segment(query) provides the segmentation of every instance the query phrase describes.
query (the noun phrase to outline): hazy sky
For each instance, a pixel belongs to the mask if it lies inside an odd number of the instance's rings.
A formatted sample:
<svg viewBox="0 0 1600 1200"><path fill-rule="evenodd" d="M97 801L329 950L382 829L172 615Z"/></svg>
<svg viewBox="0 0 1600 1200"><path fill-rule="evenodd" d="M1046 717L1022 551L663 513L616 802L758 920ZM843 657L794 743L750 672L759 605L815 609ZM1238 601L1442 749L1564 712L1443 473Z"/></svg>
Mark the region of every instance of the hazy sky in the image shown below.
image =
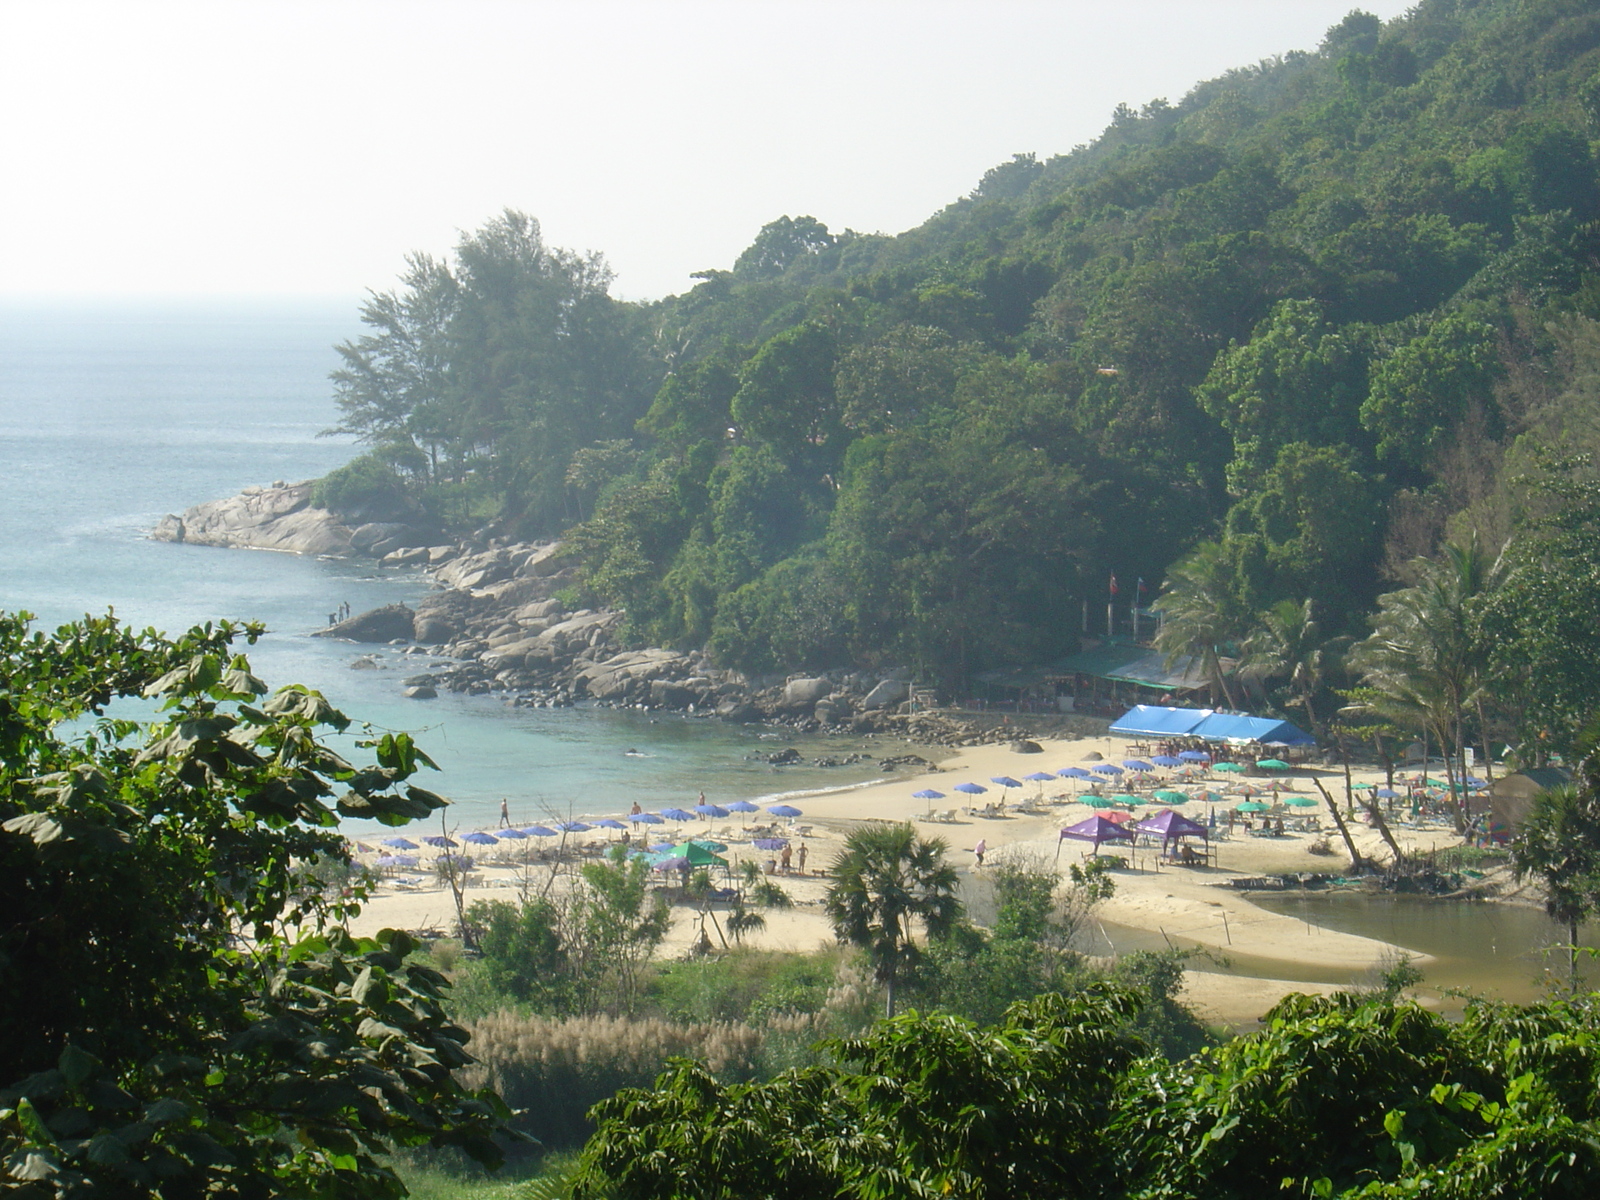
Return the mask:
<svg viewBox="0 0 1600 1200"><path fill-rule="evenodd" d="M604 252L618 275L616 293L642 299L684 290L693 270L727 266L764 223L782 214L811 214L836 229L900 232L972 188L986 168L1025 150L1046 157L1095 138L1117 103L1180 98L1194 83L1283 50L1312 49L1354 0L1054 0L788 2L784 0L517 3L510 0L253 0L0 1L0 293L286 293L348 295L390 286L408 249L447 250L457 237L508 205L537 216L550 243ZM1360 5L1389 19L1410 6L1397 0Z"/></svg>

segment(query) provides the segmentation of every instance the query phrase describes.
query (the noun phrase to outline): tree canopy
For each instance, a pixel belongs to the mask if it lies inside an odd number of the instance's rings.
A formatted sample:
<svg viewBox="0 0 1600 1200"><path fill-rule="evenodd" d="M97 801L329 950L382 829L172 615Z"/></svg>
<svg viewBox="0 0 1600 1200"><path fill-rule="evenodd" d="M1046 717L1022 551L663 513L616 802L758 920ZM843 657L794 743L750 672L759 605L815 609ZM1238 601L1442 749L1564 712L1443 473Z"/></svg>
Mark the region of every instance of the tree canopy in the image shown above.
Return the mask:
<svg viewBox="0 0 1600 1200"><path fill-rule="evenodd" d="M96 1191L127 1196L401 1195L404 1189L382 1158L398 1146L454 1146L487 1163L500 1160L494 1137L508 1112L492 1093L464 1090L452 1072L470 1062L464 1032L447 1017L443 976L409 958L416 943L394 930L363 940L343 932L342 918L359 910L363 888L327 889L310 867L349 860L335 827L340 815L402 825L445 804L412 780L430 762L405 734L358 738L364 763L337 753L324 739L352 725L317 692L290 686L271 693L233 643L256 640L259 626L206 625L176 639L125 628L111 618L87 619L49 634L31 631L25 615L0 615L0 973L0 1166L11 1194L66 1198Z"/></svg>

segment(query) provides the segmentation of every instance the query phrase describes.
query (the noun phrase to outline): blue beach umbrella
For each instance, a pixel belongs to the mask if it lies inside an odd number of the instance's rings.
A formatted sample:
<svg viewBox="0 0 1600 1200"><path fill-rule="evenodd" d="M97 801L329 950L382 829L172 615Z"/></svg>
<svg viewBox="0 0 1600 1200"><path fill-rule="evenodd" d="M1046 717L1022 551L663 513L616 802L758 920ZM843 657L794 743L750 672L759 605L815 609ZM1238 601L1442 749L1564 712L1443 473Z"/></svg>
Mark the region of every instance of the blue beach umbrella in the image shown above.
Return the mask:
<svg viewBox="0 0 1600 1200"><path fill-rule="evenodd" d="M1059 777L1081 779L1086 779L1091 778L1091 773L1083 768L1074 766L1061 769L1056 772Z"/></svg>
<svg viewBox="0 0 1600 1200"><path fill-rule="evenodd" d="M405 850L414 850L419 849L418 844L403 837L393 837L391 838L383 839L381 844L388 847Z"/></svg>
<svg viewBox="0 0 1600 1200"><path fill-rule="evenodd" d="M522 829L506 829L498 832L498 838L503 840L506 839L515 840L524 839L529 836Z"/></svg>
<svg viewBox="0 0 1600 1200"><path fill-rule="evenodd" d="M788 840L784 838L758 838L753 841L752 845L759 850L768 851L778 851L788 845Z"/></svg>
<svg viewBox="0 0 1600 1200"><path fill-rule="evenodd" d="M1166 755L1154 756L1150 761L1155 765L1167 768L1177 767L1182 765L1183 760L1175 756Z"/></svg>
<svg viewBox="0 0 1600 1200"><path fill-rule="evenodd" d="M1209 762L1211 757L1208 752L1196 750L1187 750L1181 751L1178 756L1182 761L1189 762Z"/></svg>
<svg viewBox="0 0 1600 1200"><path fill-rule="evenodd" d="M1103 763L1091 768L1093 773L1106 775L1112 777L1119 776L1124 773L1124 769L1109 763Z"/></svg>
<svg viewBox="0 0 1600 1200"><path fill-rule="evenodd" d="M759 807L751 802L742 799L731 803L727 806L728 812L749 813L759 811Z"/></svg>
<svg viewBox="0 0 1600 1200"><path fill-rule="evenodd" d="M964 782L955 786L953 790L961 793L972 795L977 795L986 793L988 789L980 784L969 782Z"/></svg>
<svg viewBox="0 0 1600 1200"><path fill-rule="evenodd" d="M1128 770L1140 773L1150 772L1154 769L1151 764L1142 760L1124 760L1123 766Z"/></svg>
<svg viewBox="0 0 1600 1200"><path fill-rule="evenodd" d="M624 823L613 818L603 818L595 823L596 826L609 829L622 830L627 828Z"/></svg>
<svg viewBox="0 0 1600 1200"><path fill-rule="evenodd" d="M637 824L665 824L663 817L654 813L644 812L631 814L627 818L629 822Z"/></svg>
<svg viewBox="0 0 1600 1200"><path fill-rule="evenodd" d="M723 818L728 816L730 810L714 804L704 804L694 806L694 812L709 818Z"/></svg>
<svg viewBox="0 0 1600 1200"><path fill-rule="evenodd" d="M1005 789L1022 786L1021 782L1011 777L1002 775L997 777L991 777L991 782L999 784Z"/></svg>
<svg viewBox="0 0 1600 1200"><path fill-rule="evenodd" d="M774 806L769 806L767 811L773 815L785 818L797 818L804 815L802 810L786 804L781 804Z"/></svg>
<svg viewBox="0 0 1600 1200"><path fill-rule="evenodd" d="M411 855L382 855L376 861L376 865L381 868L404 867L414 867L418 865L418 859Z"/></svg>
<svg viewBox="0 0 1600 1200"><path fill-rule="evenodd" d="M498 839L494 835L482 832L474 831L463 836L462 841L468 843L480 845L493 845L498 843Z"/></svg>
<svg viewBox="0 0 1600 1200"><path fill-rule="evenodd" d="M1390 788L1385 787L1377 790L1376 795L1379 797L1389 799L1398 798L1401 794Z"/></svg>
<svg viewBox="0 0 1600 1200"><path fill-rule="evenodd" d="M557 831L541 825L527 827L521 831L530 837L545 838L555 837L559 836Z"/></svg>
<svg viewBox="0 0 1600 1200"><path fill-rule="evenodd" d="M945 794L930 788L920 790L912 794L913 798L931 800L945 798Z"/></svg>
<svg viewBox="0 0 1600 1200"><path fill-rule="evenodd" d="M423 838L424 843L437 847L455 847L459 844L445 835L431 835Z"/></svg>
<svg viewBox="0 0 1600 1200"><path fill-rule="evenodd" d="M1025 776L1025 780L1041 782L1048 781L1053 781L1056 777L1052 772L1036 771Z"/></svg>
<svg viewBox="0 0 1600 1200"><path fill-rule="evenodd" d="M678 808L669 808L660 811L660 815L664 818L676 821L689 821L694 819L695 813Z"/></svg>
<svg viewBox="0 0 1600 1200"><path fill-rule="evenodd" d="M559 830L574 833L588 831L594 827L581 821L574 821L562 822L556 826Z"/></svg>

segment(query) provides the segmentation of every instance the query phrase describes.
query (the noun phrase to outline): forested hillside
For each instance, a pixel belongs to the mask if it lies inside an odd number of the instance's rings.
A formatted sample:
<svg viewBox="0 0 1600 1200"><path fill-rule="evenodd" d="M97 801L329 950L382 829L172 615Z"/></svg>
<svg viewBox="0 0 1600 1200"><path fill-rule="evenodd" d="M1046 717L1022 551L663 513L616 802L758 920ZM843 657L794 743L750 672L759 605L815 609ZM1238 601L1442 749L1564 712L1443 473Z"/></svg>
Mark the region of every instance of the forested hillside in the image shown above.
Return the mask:
<svg viewBox="0 0 1600 1200"><path fill-rule="evenodd" d="M1555 536L1569 557L1595 542L1584 469L1549 458L1594 448L1600 347L1600 5L1586 0L1428 0L1394 23L1353 12L1315 48L1239 69L1176 100L1121 107L1096 143L1045 160L1022 154L986 173L973 192L899 237L833 231L809 216L772 221L729 269L706 270L689 293L644 306L610 299L603 262L544 247L536 223L513 213L463 240L452 262L416 257L401 287L366 306L372 336L348 347L337 381L344 426L372 443L372 454L327 483L331 494L410 487L452 521L498 519L520 534L566 534L596 597L625 608L632 637L650 643L708 646L722 663L758 670L902 661L954 680L976 669L1071 649L1085 598L1098 610L1116 573L1126 603L1137 579L1202 594L1216 621L1212 644L1245 635L1261 613L1310 600L1322 632L1363 634L1379 594L1416 580L1415 559L1476 536L1490 558L1519 531L1545 563ZM1502 612L1503 639L1528 634L1526 612Z"/></svg>

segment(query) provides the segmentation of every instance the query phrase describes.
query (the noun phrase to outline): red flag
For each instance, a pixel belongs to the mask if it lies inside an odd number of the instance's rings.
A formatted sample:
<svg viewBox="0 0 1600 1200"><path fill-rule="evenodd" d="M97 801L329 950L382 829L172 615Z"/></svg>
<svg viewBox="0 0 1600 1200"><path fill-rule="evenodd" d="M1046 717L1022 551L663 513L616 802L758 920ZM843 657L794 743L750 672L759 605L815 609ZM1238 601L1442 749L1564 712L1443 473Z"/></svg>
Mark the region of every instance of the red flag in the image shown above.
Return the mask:
<svg viewBox="0 0 1600 1200"><path fill-rule="evenodd" d="M1118 583L1114 572L1110 575L1109 588L1109 594L1113 596L1118 595Z"/></svg>

